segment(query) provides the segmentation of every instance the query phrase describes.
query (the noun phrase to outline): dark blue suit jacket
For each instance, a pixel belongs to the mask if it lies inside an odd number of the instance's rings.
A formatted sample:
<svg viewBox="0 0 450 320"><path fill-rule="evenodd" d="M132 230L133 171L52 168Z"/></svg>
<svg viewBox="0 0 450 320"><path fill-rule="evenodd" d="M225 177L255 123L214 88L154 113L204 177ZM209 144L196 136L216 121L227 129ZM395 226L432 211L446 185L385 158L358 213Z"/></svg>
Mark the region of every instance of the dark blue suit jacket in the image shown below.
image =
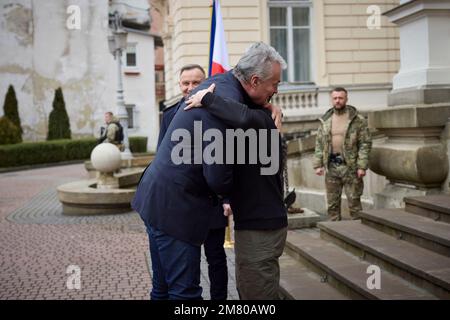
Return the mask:
<svg viewBox="0 0 450 320"><path fill-rule="evenodd" d="M187 112L181 112L186 103L181 102L179 109L168 126L166 133L162 139L157 153L152 163L143 174L131 206L141 215L142 219L154 227L177 239L196 245L200 245L204 242L211 225L211 220L217 205L215 194L226 198L231 193L233 172L232 166L221 164L194 164L194 145L187 144L190 151L191 164L175 164L171 157L172 150L178 145L179 141L171 141L172 135L176 129L185 129L194 141L194 121L202 121L202 133L211 128L219 129L225 138L226 125L203 108L196 108ZM219 74L206 80L198 87L194 91L206 88L212 83L217 83L215 94L246 104L250 103L249 97L237 79L229 72L223 74ZM204 142L200 145L203 150L210 142Z"/></svg>
<svg viewBox="0 0 450 320"><path fill-rule="evenodd" d="M164 108L160 129L157 148L158 149L167 131L167 130L175 115L180 109L180 106L183 105L184 107L184 97L179 102L165 109ZM223 208L221 204L218 200L213 212L210 224L210 228L213 229L225 228L228 223L228 218L223 215ZM181 107L181 112L188 112L184 111Z"/></svg>

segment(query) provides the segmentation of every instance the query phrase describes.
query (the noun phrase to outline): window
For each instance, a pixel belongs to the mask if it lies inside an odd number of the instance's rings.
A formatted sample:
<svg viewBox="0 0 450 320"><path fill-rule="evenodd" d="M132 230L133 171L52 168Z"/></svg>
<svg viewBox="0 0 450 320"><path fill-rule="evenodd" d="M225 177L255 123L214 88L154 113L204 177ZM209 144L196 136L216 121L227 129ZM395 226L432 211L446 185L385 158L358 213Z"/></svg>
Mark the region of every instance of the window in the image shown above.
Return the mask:
<svg viewBox="0 0 450 320"><path fill-rule="evenodd" d="M135 127L135 123L134 125L135 120L134 115L135 105L126 105L126 109L128 116L128 129L134 129Z"/></svg>
<svg viewBox="0 0 450 320"><path fill-rule="evenodd" d="M129 67L135 67L137 66L136 51L136 44L128 44L126 51L126 66Z"/></svg>
<svg viewBox="0 0 450 320"><path fill-rule="evenodd" d="M311 74L311 59L310 55L311 47L311 5L312 1L302 0L292 1L270 0L269 5L270 41L273 47L281 54L288 64L288 68L282 72L282 82L308 83L312 83Z"/></svg>

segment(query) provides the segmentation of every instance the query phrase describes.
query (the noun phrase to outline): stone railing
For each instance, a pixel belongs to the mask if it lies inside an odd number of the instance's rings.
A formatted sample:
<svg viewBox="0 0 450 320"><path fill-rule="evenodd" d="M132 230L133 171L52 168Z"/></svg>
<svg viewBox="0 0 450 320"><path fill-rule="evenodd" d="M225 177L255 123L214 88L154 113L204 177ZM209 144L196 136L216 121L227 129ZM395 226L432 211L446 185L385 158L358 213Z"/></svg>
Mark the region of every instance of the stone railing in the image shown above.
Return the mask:
<svg viewBox="0 0 450 320"><path fill-rule="evenodd" d="M275 105L281 106L286 115L293 116L298 115L302 115L314 113L314 109L318 108L318 89L308 89L306 90L298 90L282 91L277 94L273 98L271 102Z"/></svg>

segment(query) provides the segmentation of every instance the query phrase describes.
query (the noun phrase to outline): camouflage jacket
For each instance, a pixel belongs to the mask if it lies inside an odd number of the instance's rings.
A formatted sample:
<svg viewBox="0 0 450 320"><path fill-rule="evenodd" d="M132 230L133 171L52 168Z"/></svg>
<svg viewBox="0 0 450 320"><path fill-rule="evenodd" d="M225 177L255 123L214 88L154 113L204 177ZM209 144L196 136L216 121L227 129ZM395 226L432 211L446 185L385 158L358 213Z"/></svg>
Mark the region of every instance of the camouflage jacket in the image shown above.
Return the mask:
<svg viewBox="0 0 450 320"><path fill-rule="evenodd" d="M99 140L100 144L102 142L108 142L114 144L119 144L120 142L115 141L116 133L119 129L118 125L119 121L117 117L113 117L111 122L104 127L102 127L102 131Z"/></svg>
<svg viewBox="0 0 450 320"><path fill-rule="evenodd" d="M372 144L370 133L366 119L361 115L360 115L355 107L347 105L349 116L349 120L343 145L343 157L348 167L349 167L353 170L362 169L366 170L368 168L369 160L369 155L371 150ZM321 123L317 132L315 152L313 166L315 168L323 167L327 168L332 147L331 123L332 123L333 108L331 108L319 119Z"/></svg>

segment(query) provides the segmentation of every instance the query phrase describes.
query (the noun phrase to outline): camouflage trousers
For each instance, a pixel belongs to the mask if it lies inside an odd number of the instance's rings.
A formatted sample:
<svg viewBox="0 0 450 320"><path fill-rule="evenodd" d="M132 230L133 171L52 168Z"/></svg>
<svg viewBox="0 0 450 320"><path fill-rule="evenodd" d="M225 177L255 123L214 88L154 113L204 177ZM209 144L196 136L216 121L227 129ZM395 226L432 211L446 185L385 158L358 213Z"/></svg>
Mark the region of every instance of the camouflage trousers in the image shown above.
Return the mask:
<svg viewBox="0 0 450 320"><path fill-rule="evenodd" d="M355 171L351 170L344 164L340 164L330 163L325 177L325 181L327 194L328 216L328 220L335 221L341 220L341 200L342 190L344 187L348 202L350 215L352 219L357 219L362 208L360 199L364 189L363 179L358 178Z"/></svg>

